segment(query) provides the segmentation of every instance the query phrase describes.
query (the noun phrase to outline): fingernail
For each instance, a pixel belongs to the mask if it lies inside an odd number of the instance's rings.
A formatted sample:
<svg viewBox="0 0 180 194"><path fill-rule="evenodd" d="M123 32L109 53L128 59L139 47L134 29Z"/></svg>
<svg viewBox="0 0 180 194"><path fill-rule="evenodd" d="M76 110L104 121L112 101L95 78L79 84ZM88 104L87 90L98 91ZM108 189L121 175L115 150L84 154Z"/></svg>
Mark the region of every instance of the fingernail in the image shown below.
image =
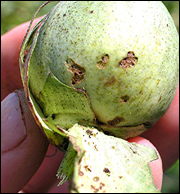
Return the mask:
<svg viewBox="0 0 180 194"><path fill-rule="evenodd" d="M1 153L7 152L14 149L22 143L25 138L26 138L27 134L24 121L23 118L20 102L18 95L15 92L10 94L1 102Z"/></svg>

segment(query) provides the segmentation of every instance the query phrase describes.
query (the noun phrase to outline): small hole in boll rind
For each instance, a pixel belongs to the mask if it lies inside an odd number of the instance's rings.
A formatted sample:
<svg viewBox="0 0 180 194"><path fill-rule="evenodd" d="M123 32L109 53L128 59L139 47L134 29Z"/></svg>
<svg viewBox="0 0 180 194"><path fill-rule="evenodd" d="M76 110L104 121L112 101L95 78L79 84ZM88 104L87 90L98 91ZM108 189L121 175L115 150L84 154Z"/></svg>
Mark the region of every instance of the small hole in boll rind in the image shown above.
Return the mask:
<svg viewBox="0 0 180 194"><path fill-rule="evenodd" d="M78 64L72 59L68 57L65 62L65 64L67 68L68 71L72 73L71 83L74 87L74 85L81 82L84 78L85 72L86 74L86 69L82 66Z"/></svg>
<svg viewBox="0 0 180 194"><path fill-rule="evenodd" d="M136 57L134 52L132 51L128 51L127 56L120 61L119 63L119 67L123 68L125 71L127 68L131 68L135 66L138 62L138 57Z"/></svg>
<svg viewBox="0 0 180 194"><path fill-rule="evenodd" d="M96 62L98 63L96 64L99 69L102 69L106 67L108 62L109 62L109 58L110 58L108 54L106 54L102 56L100 61Z"/></svg>
<svg viewBox="0 0 180 194"><path fill-rule="evenodd" d="M123 104L124 103L128 102L129 98L129 96L127 95L123 96L122 96L120 100Z"/></svg>
<svg viewBox="0 0 180 194"><path fill-rule="evenodd" d="M78 174L81 176L83 176L85 174L81 171L80 170Z"/></svg>
<svg viewBox="0 0 180 194"><path fill-rule="evenodd" d="M104 168L103 171L104 172L109 176L110 176L111 171L107 168Z"/></svg>
<svg viewBox="0 0 180 194"><path fill-rule="evenodd" d="M98 178L97 176L93 178L93 181L97 182L98 180L99 182L99 176Z"/></svg>
<svg viewBox="0 0 180 194"><path fill-rule="evenodd" d="M54 121L55 117L55 114L52 114L52 118Z"/></svg>
<svg viewBox="0 0 180 194"><path fill-rule="evenodd" d="M106 55L102 56L101 61L104 63L108 63L109 61L109 55L108 54L104 54Z"/></svg>
<svg viewBox="0 0 180 194"><path fill-rule="evenodd" d="M71 83L73 86L77 83L73 81Z"/></svg>

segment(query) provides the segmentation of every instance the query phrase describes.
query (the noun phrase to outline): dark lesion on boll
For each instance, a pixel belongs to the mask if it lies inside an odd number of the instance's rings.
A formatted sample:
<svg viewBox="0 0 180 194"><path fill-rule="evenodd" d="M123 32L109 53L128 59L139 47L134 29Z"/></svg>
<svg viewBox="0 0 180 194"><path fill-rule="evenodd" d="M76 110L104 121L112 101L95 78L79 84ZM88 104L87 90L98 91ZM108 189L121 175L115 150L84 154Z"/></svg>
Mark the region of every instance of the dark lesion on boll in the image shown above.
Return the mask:
<svg viewBox="0 0 180 194"><path fill-rule="evenodd" d="M109 63L109 58L110 58L108 54L106 54L102 56L100 60L101 61L96 62L98 63L96 64L99 69L102 69L107 66L108 61Z"/></svg>
<svg viewBox="0 0 180 194"><path fill-rule="evenodd" d="M120 100L123 104L124 103L128 102L129 100L129 96L127 95L123 96L120 98Z"/></svg>
<svg viewBox="0 0 180 194"><path fill-rule="evenodd" d="M76 63L75 62L73 59L69 58L67 58L65 62L65 64L67 68L68 71L72 73L71 83L74 87L74 85L81 82L84 78L84 76L86 72L85 68Z"/></svg>
<svg viewBox="0 0 180 194"><path fill-rule="evenodd" d="M121 122L124 122L125 121L123 117L120 117L118 116L113 119L108 121L107 123L112 126L115 126Z"/></svg>
<svg viewBox="0 0 180 194"><path fill-rule="evenodd" d="M131 68L135 66L138 62L138 57L136 57L134 52L133 51L129 51L127 54L127 57L123 58L119 63L119 67L122 67L125 71L127 68Z"/></svg>

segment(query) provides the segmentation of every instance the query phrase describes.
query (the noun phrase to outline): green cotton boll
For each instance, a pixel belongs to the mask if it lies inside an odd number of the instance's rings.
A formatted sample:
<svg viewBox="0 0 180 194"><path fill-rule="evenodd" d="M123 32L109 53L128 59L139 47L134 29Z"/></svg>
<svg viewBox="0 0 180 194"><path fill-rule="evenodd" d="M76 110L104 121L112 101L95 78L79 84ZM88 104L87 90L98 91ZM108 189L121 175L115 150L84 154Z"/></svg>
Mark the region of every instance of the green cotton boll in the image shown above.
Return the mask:
<svg viewBox="0 0 180 194"><path fill-rule="evenodd" d="M47 136L49 136L49 131L65 134L68 129L77 123L86 126L91 126L103 131L108 134L126 139L141 134L149 128L163 116L169 107L174 97L178 82L179 72L179 40L177 31L173 21L170 15L162 2L156 1L145 2L119 1L66 1L64 2L59 2L37 25L26 37L22 46L20 59L21 73L27 97L33 95L33 100L30 98L31 109L37 118L37 122L43 127ZM58 141L53 141L57 145Z"/></svg>

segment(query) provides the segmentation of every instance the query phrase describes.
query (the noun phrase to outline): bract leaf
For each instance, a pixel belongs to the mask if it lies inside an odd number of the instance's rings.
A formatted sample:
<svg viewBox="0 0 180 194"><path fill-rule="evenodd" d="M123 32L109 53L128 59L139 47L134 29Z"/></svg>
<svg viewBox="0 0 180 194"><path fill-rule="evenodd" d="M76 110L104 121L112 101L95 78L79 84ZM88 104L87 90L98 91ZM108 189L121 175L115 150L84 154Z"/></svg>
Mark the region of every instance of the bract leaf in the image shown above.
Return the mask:
<svg viewBox="0 0 180 194"><path fill-rule="evenodd" d="M76 150L77 154L74 161L74 169L71 182L71 192L78 192L82 193L91 192L103 192L110 193L117 192L115 193L122 192L126 193L129 192L133 193L140 192L140 193L147 192L159 192L154 184L153 179L149 165L149 161L150 162L158 158L157 154L155 150L146 146L135 143L131 143L125 140L111 136L106 135L96 129L82 126L76 124L71 128L69 130L69 139L73 146L72 149Z"/></svg>
<svg viewBox="0 0 180 194"><path fill-rule="evenodd" d="M91 109L90 104L86 96L83 91L78 91L66 85L61 82L55 77L53 73L50 73L47 77L46 81L42 90L39 95L38 102L42 108L43 112L46 117L52 117L55 124L62 128L67 129L71 127L72 123L93 122L94 120L94 115Z"/></svg>

